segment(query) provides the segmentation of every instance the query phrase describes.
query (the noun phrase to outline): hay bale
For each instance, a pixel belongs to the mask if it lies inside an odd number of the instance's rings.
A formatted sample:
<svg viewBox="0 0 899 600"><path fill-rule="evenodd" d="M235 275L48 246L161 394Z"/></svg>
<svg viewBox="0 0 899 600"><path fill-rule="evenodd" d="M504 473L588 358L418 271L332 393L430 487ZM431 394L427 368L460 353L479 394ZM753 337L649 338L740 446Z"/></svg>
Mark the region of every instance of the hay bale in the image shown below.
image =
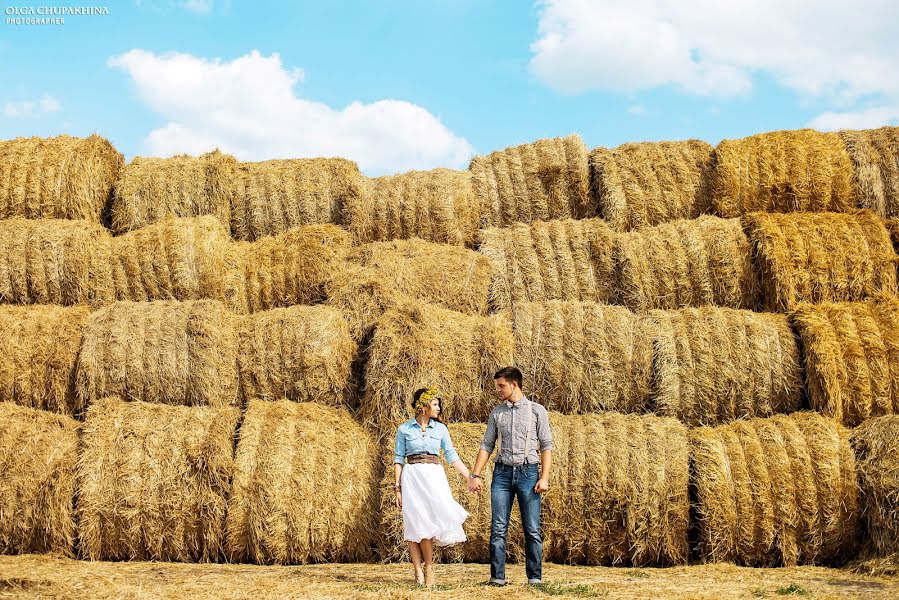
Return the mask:
<svg viewBox="0 0 899 600"><path fill-rule="evenodd" d="M862 300L880 292L895 292L897 288L896 264L897 256L883 222L870 211L861 210L850 213L807 213L777 214L755 213L745 216L744 221L760 271L764 302L768 310L780 312L793 310L801 301L814 303Z"/></svg>
<svg viewBox="0 0 899 600"><path fill-rule="evenodd" d="M410 299L426 302L467 314L483 314L487 312L490 269L489 260L475 251L460 247L412 239L367 244L353 249L347 256L348 268L337 271L327 286L328 303L345 311L350 319L355 337L360 340L368 333L378 317L388 309Z"/></svg>
<svg viewBox="0 0 899 600"><path fill-rule="evenodd" d="M601 219L572 220L566 219L500 228L490 228L480 232L481 241L480 252L487 256L491 265L490 301L493 310L506 310L521 302L556 300L568 300L610 302L614 300L615 292L613 253L616 237Z"/></svg>
<svg viewBox="0 0 899 600"><path fill-rule="evenodd" d="M250 312L303 304L313 304L324 300L326 286L329 280L344 267L344 256L350 245L350 235L345 230L333 225L311 225L298 227L278 235L264 238L252 243L238 243L233 251L239 256L238 263L243 275L241 280L246 300L240 302Z"/></svg>
<svg viewBox="0 0 899 600"><path fill-rule="evenodd" d="M329 223L343 224L344 205L360 199L365 193L365 179L354 162L340 158L315 158L305 159L274 160L240 164L240 187L231 210L231 229L235 239L249 241L284 232L298 226Z"/></svg>
<svg viewBox="0 0 899 600"><path fill-rule="evenodd" d="M799 564L835 564L850 556L855 546L857 534L858 500L854 460L847 431L837 423L816 413L796 413L733 423L713 428L704 427L691 429L692 464L700 555L705 562L727 561L749 566L793 566Z"/></svg>
<svg viewBox="0 0 899 600"><path fill-rule="evenodd" d="M233 467L233 439L240 411L231 407L187 407L123 401L117 398L107 398L96 402L89 408L83 430L81 451L77 473L78 519L81 557L91 560L148 560L194 562L219 561L224 549L226 500L230 492Z"/></svg>
<svg viewBox="0 0 899 600"><path fill-rule="evenodd" d="M75 531L74 512L74 481L78 447L78 423L70 418L0 401L0 462L3 466L3 476L0 480L0 554L18 554L50 552L73 556Z"/></svg>
<svg viewBox="0 0 899 600"><path fill-rule="evenodd" d="M735 217L755 211L774 212L808 211L817 212L850 210L856 206L852 181L852 163L841 138L836 133L822 133L808 129L793 131L781 131L759 134L736 140L724 140L715 149L713 160L712 205L716 214L723 217Z"/></svg>
<svg viewBox="0 0 899 600"><path fill-rule="evenodd" d="M491 526L491 504L489 488L495 461L490 459L481 474L486 489L478 494L468 493L467 482L454 468L442 461L453 497L468 511L469 516L463 525L467 538L465 542L451 546L434 549L435 560L442 563L480 562L489 564L489 542ZM408 545L404 540L402 513L395 505L393 451L396 427L393 427L385 443L384 476L381 481L380 492L380 523L378 529L378 550L381 560L389 562L409 561ZM483 423L454 423L449 425L451 440L461 459L471 467L480 445L487 426ZM511 515L507 540L507 555L510 562L524 562L524 539L519 510L515 507Z"/></svg>
<svg viewBox="0 0 899 600"><path fill-rule="evenodd" d="M885 295L869 301L848 303L803 304L790 316L804 347L805 370L810 405L812 409L832 417L847 426L854 426L873 416L899 413L899 297Z"/></svg>
<svg viewBox="0 0 899 600"><path fill-rule="evenodd" d="M475 156L470 165L474 194L478 203L482 227L501 227L517 223L527 223L538 220L573 218L577 219L596 216L596 209L590 197L587 149L579 135L571 135L564 138L544 139L494 152L486 156Z"/></svg>
<svg viewBox="0 0 899 600"><path fill-rule="evenodd" d="M0 221L0 302L16 304L53 304L66 305L85 304L100 305L110 303L114 297L110 266L111 258L111 239L104 227L87 221L11 219Z"/></svg>
<svg viewBox="0 0 899 600"><path fill-rule="evenodd" d="M653 332L652 395L656 414L674 417L691 426L720 424L742 418L759 417L798 410L803 398L802 371L798 342L785 315L715 307L705 307L666 311L653 311L649 318L650 327Z"/></svg>
<svg viewBox="0 0 899 600"><path fill-rule="evenodd" d="M632 143L624 144L614 149L596 148L590 154L591 181L593 194L598 206L599 213L615 231L627 231L675 220L695 218L709 211L708 180L713 147L699 139L672 142Z"/></svg>
<svg viewBox="0 0 899 600"><path fill-rule="evenodd" d="M198 405L223 406L236 404L238 397L237 356L238 342L236 318L216 301L203 300L183 302L160 301L147 303L120 302L92 313L85 324L82 345L76 373L76 389L79 405L84 408L101 397L116 395L127 401L141 401L180 405Z"/></svg>
<svg viewBox="0 0 899 600"><path fill-rule="evenodd" d="M599 565L664 566L686 564L688 559L689 488L688 429L676 420L647 415L624 415L610 412L606 413L573 416L551 415L554 444L550 488L543 500L544 555L547 561Z"/></svg>
<svg viewBox="0 0 899 600"><path fill-rule="evenodd" d="M888 415L867 420L852 432L850 439L856 458L856 469L860 491L861 516L865 533L861 555L866 559L892 558L894 569L899 567L899 523L899 415Z"/></svg>
<svg viewBox="0 0 899 600"><path fill-rule="evenodd" d="M206 298L235 302L231 297L237 292L227 290L226 279L229 270L228 255L231 242L227 232L215 217L205 216L196 218L167 219L113 239L113 277L116 299L143 302L158 300L194 300Z"/></svg>
<svg viewBox="0 0 899 600"><path fill-rule="evenodd" d="M124 164L124 157L105 139L95 134L84 139L64 135L48 138L34 137L0 141L0 219L22 218L35 219L57 218L62 219L83 219L100 225L114 185Z"/></svg>
<svg viewBox="0 0 899 600"><path fill-rule="evenodd" d="M861 207L870 209L883 218L899 216L899 127L881 127L883 128L855 131L841 131L837 133L845 144L853 165L852 179L855 195Z"/></svg>
<svg viewBox="0 0 899 600"><path fill-rule="evenodd" d="M568 414L612 410L620 412L642 412L648 409L650 372L652 352L652 334L645 319L623 307L579 302L550 301L545 303L525 303L516 305L511 314L514 342L514 364L522 370L526 395L553 410Z"/></svg>
<svg viewBox="0 0 899 600"><path fill-rule="evenodd" d="M0 309L0 401L11 402L24 406L73 416L81 409L76 405L75 388L75 377L77 360L81 344L83 327L90 310L83 306L67 308L52 306L7 307L3 305Z"/></svg>
<svg viewBox="0 0 899 600"><path fill-rule="evenodd" d="M366 389L361 408L362 418L382 434L391 434L393 425L409 418L413 392L422 387L434 386L441 390L447 418L451 421L486 421L495 403L493 375L497 370L512 363L513 345L511 326L507 317L501 314L488 317L464 315L444 308L413 301L408 301L386 312L377 322L369 350L369 358L365 368Z"/></svg>
<svg viewBox="0 0 899 600"><path fill-rule="evenodd" d="M285 400L269 402L255 400L249 403L240 431L226 521L226 550L229 560L265 564L286 564L369 560L376 531L374 524L379 459L374 440L347 412L311 403L296 403Z"/></svg>
<svg viewBox="0 0 899 600"><path fill-rule="evenodd" d="M166 158L135 157L124 169L116 185L110 213L112 230L118 234L145 227L154 223L176 217L197 217L208 215L215 217L230 236L230 210L238 190L238 163L234 157L216 150L197 157L184 154Z"/></svg>
<svg viewBox="0 0 899 600"><path fill-rule="evenodd" d="M351 368L357 348L342 312L326 306L296 306L257 313L241 318L238 331L239 339L237 362L241 398L244 404L255 399L276 400L283 398L297 402L315 402L330 406L344 406L350 403Z"/></svg>
<svg viewBox="0 0 899 600"><path fill-rule="evenodd" d="M356 244L397 239L418 238L442 244L473 246L479 223L479 215L472 188L471 175L468 171L460 171L440 168L429 171L412 171L396 175L380 177L370 180L368 194L351 197L344 208L347 224Z"/></svg>
<svg viewBox="0 0 899 600"><path fill-rule="evenodd" d="M756 308L759 302L759 285L758 276L751 259L749 241L737 219L723 219L711 216L704 216L691 220L680 220L633 232L618 235L614 256L618 286L617 301L635 311L709 305L751 309Z"/></svg>

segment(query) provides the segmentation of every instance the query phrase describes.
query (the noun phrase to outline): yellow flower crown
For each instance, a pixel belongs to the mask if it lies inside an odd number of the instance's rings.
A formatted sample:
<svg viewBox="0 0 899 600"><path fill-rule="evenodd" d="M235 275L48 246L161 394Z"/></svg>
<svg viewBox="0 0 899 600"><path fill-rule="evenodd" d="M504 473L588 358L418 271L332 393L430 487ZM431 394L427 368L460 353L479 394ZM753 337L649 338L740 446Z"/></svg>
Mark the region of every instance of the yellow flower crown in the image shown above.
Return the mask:
<svg viewBox="0 0 899 600"><path fill-rule="evenodd" d="M422 393L415 405L415 411L419 410L424 407L428 406L434 399L440 397L440 391L436 388L429 388L423 393Z"/></svg>

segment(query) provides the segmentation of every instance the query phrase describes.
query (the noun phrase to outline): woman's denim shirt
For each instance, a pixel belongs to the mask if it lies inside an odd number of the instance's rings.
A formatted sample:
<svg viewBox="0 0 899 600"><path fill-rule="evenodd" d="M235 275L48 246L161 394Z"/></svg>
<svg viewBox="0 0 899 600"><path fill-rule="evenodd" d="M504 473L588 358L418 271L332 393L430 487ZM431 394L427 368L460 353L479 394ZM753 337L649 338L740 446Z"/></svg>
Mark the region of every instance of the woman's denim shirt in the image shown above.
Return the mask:
<svg viewBox="0 0 899 600"><path fill-rule="evenodd" d="M424 434L414 418L409 421L405 422L398 427L396 438L394 454L394 463L404 464L406 456L414 454L431 454L439 456L439 449L443 449L445 460L451 464L460 458L453 447L447 426L431 418Z"/></svg>

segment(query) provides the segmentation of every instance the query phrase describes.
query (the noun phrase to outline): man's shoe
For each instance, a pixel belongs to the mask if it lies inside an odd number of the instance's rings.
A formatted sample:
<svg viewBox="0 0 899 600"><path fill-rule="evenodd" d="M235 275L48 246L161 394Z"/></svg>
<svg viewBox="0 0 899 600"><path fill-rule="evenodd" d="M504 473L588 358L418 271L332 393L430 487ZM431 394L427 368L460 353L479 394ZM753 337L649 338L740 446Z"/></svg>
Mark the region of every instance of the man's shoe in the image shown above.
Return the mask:
<svg viewBox="0 0 899 600"><path fill-rule="evenodd" d="M528 585L538 585L542 584L542 579L529 579L528 581Z"/></svg>
<svg viewBox="0 0 899 600"><path fill-rule="evenodd" d="M503 587L507 585L509 585L508 584L506 580L502 580L494 579L491 578L487 583L488 586L499 587Z"/></svg>

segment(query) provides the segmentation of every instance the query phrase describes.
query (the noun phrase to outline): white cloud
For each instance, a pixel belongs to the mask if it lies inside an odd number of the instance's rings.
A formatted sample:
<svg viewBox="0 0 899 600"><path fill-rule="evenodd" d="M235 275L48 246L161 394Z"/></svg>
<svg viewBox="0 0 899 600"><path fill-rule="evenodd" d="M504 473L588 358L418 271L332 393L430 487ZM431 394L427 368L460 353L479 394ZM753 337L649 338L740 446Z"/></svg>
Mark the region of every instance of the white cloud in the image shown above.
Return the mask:
<svg viewBox="0 0 899 600"><path fill-rule="evenodd" d="M627 109L627 112L633 115L643 115L646 111L644 106L640 104L636 104L631 106Z"/></svg>
<svg viewBox="0 0 899 600"><path fill-rule="evenodd" d="M15 102L7 102L4 106L4 115L13 118L24 118L33 117L45 114L57 112L61 109L61 105L57 99L45 93L39 100L27 100Z"/></svg>
<svg viewBox="0 0 899 600"><path fill-rule="evenodd" d="M466 140L454 134L426 109L405 101L388 99L366 104L356 101L341 109L298 96L293 88L305 77L302 69L285 69L278 54L265 57L255 51L228 62L206 59L180 53L158 54L136 49L109 59L109 66L123 69L132 77L142 101L169 121L166 125L149 133L145 140L146 151L151 155L166 156L183 152L197 154L217 147L243 160L263 160L272 158L341 156L355 160L367 174L377 174L441 166L464 167L474 150Z"/></svg>
<svg viewBox="0 0 899 600"><path fill-rule="evenodd" d="M894 125L899 124L899 105L889 107L876 107L856 111L834 112L826 112L818 116L809 122L808 126L817 129L825 131L834 131L842 129L864 129L875 128L886 125Z"/></svg>
<svg viewBox="0 0 899 600"><path fill-rule="evenodd" d="M185 0L179 3L181 7L191 12L199 14L208 14L213 10L214 0Z"/></svg>
<svg viewBox="0 0 899 600"><path fill-rule="evenodd" d="M749 93L753 76L762 73L802 95L824 97L846 107L870 95L899 99L899 37L895 33L895 23L899 21L899 4L885 0L791 0L635 0L625 3L614 0L541 0L537 38L532 44L531 69L542 82L562 92L576 93L597 89L631 92L669 85L692 94L724 97Z"/></svg>

